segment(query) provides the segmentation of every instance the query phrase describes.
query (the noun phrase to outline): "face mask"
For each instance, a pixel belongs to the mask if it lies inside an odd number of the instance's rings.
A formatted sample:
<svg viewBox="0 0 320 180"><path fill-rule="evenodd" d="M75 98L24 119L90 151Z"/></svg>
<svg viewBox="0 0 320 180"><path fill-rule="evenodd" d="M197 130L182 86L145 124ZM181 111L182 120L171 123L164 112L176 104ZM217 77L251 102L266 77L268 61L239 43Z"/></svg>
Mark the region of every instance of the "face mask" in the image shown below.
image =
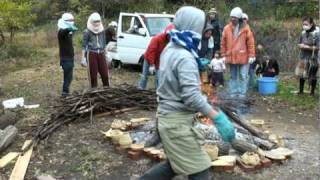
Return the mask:
<svg viewBox="0 0 320 180"><path fill-rule="evenodd" d="M311 27L306 25L303 25L303 30L308 31L306 30L310 30Z"/></svg>
<svg viewBox="0 0 320 180"><path fill-rule="evenodd" d="M70 26L73 26L74 25L74 21L65 21L65 25L66 24Z"/></svg>

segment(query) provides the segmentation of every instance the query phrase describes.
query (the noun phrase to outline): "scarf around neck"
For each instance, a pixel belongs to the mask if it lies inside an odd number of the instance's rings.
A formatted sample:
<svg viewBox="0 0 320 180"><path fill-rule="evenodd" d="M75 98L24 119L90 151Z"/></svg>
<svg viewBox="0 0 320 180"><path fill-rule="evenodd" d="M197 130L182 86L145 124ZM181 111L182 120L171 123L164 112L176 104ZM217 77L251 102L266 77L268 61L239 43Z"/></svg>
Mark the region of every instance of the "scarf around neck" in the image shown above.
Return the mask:
<svg viewBox="0 0 320 180"><path fill-rule="evenodd" d="M177 45L182 47L191 53L194 57L195 58L198 65L198 67L200 71L204 69L204 65L202 64L198 54L198 47L201 39L201 35L193 31L187 31L189 30L183 31L179 31L175 29L172 29L169 33L172 42Z"/></svg>

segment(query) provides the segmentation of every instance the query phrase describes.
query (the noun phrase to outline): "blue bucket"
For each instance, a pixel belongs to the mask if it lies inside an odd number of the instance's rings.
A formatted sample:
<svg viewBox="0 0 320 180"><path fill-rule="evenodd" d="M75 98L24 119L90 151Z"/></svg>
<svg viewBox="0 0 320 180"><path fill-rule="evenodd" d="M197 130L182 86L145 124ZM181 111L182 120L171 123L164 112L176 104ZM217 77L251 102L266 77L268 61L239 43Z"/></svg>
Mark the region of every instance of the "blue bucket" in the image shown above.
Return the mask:
<svg viewBox="0 0 320 180"><path fill-rule="evenodd" d="M278 79L273 77L263 77L258 79L258 90L261 95L271 95L276 93L277 91L277 89Z"/></svg>

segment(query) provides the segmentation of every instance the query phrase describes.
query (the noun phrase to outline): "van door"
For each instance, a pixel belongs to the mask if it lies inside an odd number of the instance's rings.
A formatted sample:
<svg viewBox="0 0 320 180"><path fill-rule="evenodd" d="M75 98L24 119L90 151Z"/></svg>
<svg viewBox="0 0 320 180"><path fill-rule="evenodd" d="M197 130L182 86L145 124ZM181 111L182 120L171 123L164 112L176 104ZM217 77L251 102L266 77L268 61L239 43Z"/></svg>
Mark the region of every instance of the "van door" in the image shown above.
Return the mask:
<svg viewBox="0 0 320 180"><path fill-rule="evenodd" d="M140 58L144 53L146 49L151 38L149 33L143 20L141 16L137 14L124 13L120 13L118 28L117 37L117 47L119 58L120 59L122 63L129 64L138 64Z"/></svg>

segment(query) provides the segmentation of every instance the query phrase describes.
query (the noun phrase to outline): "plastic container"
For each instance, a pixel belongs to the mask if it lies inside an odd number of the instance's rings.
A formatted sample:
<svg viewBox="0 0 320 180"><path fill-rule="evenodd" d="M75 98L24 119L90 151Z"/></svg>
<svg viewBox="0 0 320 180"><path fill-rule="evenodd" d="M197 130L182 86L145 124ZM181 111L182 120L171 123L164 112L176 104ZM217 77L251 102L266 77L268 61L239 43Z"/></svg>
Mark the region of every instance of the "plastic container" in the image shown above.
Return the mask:
<svg viewBox="0 0 320 180"><path fill-rule="evenodd" d="M278 79L273 77L263 77L258 79L258 90L261 95L271 95L276 93L277 91L277 89Z"/></svg>

